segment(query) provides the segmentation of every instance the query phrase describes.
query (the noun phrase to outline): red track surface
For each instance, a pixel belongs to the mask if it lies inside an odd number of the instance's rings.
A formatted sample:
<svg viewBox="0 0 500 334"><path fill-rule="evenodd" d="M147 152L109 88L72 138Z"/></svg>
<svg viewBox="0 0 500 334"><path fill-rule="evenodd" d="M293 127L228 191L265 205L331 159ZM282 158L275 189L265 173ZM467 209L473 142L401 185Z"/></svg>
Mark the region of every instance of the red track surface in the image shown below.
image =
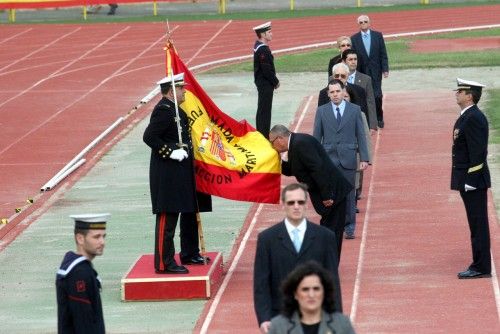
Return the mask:
<svg viewBox="0 0 500 334"><path fill-rule="evenodd" d="M384 130L379 144L380 148L373 167L371 208L361 207L369 213L361 254L365 260L358 265L358 251L361 238L346 244L341 265L345 311L352 311L358 331L364 333L464 332L499 333L500 329L491 280L459 281L454 278L455 273L467 265L470 258L463 245L468 245L464 214L458 196L448 191L449 135L442 137L442 128L431 129L434 136L419 138L419 124L452 126L455 112L438 113L428 110L433 122L420 117L421 113L398 108L398 102L412 97L402 95L387 100L387 123L407 125ZM127 24L2 26L0 68L0 217L8 217L30 197L37 196L40 187L99 134L120 116L125 116L164 74L163 43L164 24ZM181 56L190 66L224 58L250 54L254 38L251 29L258 21L211 21L179 24L175 29L175 44ZM375 27L385 34L499 23L500 5L371 14ZM233 332L240 327L242 332L256 332L251 299L251 275L255 237L255 233L216 310L209 332ZM356 28L354 14L336 17L310 18L273 21L273 50L307 44L332 41L339 35L352 33ZM265 210L259 217L257 230L274 223L277 213ZM493 250L498 254L498 224L492 224ZM19 222L19 217L0 229L0 239ZM445 250L439 243L444 236L451 241ZM37 198L40 203L47 200L51 194L47 193ZM434 104L454 106L453 99ZM426 159L413 161L418 154ZM132 117L145 117L144 111Z"/></svg>

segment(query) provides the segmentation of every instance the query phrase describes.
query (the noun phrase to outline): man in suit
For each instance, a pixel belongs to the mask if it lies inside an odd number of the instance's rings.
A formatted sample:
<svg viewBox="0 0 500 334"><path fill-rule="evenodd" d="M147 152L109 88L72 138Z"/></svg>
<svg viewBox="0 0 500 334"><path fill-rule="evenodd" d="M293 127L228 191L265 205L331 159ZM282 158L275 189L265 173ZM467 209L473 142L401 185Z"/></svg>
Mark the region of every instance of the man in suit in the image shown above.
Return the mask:
<svg viewBox="0 0 500 334"><path fill-rule="evenodd" d="M388 58L385 44L382 33L370 29L370 21L369 17L365 15L360 15L357 20L360 28L359 32L351 36L352 46L358 53L358 70L363 73L370 76L372 80L374 94L375 98L378 123L379 128L384 128L382 102L383 97L382 88L382 77L387 78L389 74Z"/></svg>
<svg viewBox="0 0 500 334"><path fill-rule="evenodd" d="M340 260L346 213L346 197L353 188L352 184L344 177L342 173L334 164L321 144L312 136L308 134L298 133L292 133L288 128L283 125L274 125L269 134L269 139L274 149L281 153L288 152L288 160L282 160L282 174L289 176L295 176L298 181L307 185L312 204L315 210L321 217L320 224L335 232L337 244L337 253Z"/></svg>
<svg viewBox="0 0 500 334"><path fill-rule="evenodd" d="M339 50L339 54L330 59L328 67L328 81L333 74L332 69L335 64L342 62L342 54L344 50L349 49L353 46L352 45L350 37L346 36L340 36L337 40L337 46Z"/></svg>
<svg viewBox="0 0 500 334"><path fill-rule="evenodd" d="M273 96L274 90L279 88L280 83L277 77L274 62L274 58L268 45L272 39L271 22L267 22L253 28L257 36L257 39L254 45L254 80L258 93L258 104L256 116L256 129L267 138L268 136L271 124L271 115Z"/></svg>
<svg viewBox="0 0 500 334"><path fill-rule="evenodd" d="M180 73L171 78L167 77L159 81L162 97L152 112L150 122L145 131L143 137L144 142L151 148L149 179L153 214L156 214L155 245L154 265L156 273L179 274L188 273L188 269L183 265L202 265L210 260L199 254L199 237L196 217L198 212L211 211L211 196L197 191L194 174L194 157L189 125L186 113L178 106L185 100L184 73ZM175 251L173 238L180 214L181 242L180 260L182 265L177 264L174 258Z"/></svg>
<svg viewBox="0 0 500 334"><path fill-rule="evenodd" d="M335 311L342 312L342 304L338 266L335 234L328 229L306 220L307 198L307 185L293 182L282 190L281 198L285 216L283 221L261 232L258 237L254 266L254 306L260 329L263 334L268 332L271 318L279 314L282 298L280 287L283 280L297 265L311 260L315 260L331 273L334 281L334 289Z"/></svg>
<svg viewBox="0 0 500 334"><path fill-rule="evenodd" d="M454 126L453 133L452 162L451 189L459 191L465 207L471 238L473 260L468 269L457 274L459 279L467 279L487 277L491 277L490 235L487 208L487 189L491 187L490 175L487 162L488 128L488 122L485 116L477 106L481 96L483 85L477 82L457 78L456 100L461 109L461 114Z"/></svg>
<svg viewBox="0 0 500 334"><path fill-rule="evenodd" d="M378 128L376 113L376 106L371 77L367 75L358 71L357 70L358 59L357 52L353 49L346 49L342 54L342 62L348 66L349 70L349 75L347 79L347 84L354 84L361 87L365 90L366 96L367 110L368 108L367 117L368 123L370 130L370 134L374 135Z"/></svg>
<svg viewBox="0 0 500 334"><path fill-rule="evenodd" d="M329 80L338 79L342 81L345 86L349 87L351 102L360 106L361 110L365 115L368 121L370 117L368 113L369 112L365 90L362 87L352 83L348 83L347 80L349 76L349 69L346 64L341 62L342 63L335 64L332 69L332 75ZM330 98L328 94L328 82L327 86L320 91L318 97L318 107L331 102Z"/></svg>
<svg viewBox="0 0 500 334"><path fill-rule="evenodd" d="M357 166L357 153L359 150L360 158L360 164L359 168L363 170L367 168L369 159L369 154L363 119L361 113L359 106L344 100L345 89L342 81L335 79L328 84L330 101L332 102L319 107L316 112L313 130L313 135L322 145L335 166L342 172L344 176L353 186L346 199L346 210L347 212L345 226L346 238L353 239L354 235L356 220L355 190L354 189Z"/></svg>

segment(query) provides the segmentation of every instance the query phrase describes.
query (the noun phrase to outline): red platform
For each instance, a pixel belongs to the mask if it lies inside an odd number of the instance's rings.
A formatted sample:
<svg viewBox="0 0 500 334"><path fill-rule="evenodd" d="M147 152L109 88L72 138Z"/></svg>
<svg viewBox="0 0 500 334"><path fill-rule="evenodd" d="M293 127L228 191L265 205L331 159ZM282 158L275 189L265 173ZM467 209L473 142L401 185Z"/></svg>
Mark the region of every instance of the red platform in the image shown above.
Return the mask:
<svg viewBox="0 0 500 334"><path fill-rule="evenodd" d="M214 295L221 281L223 270L222 254L217 252L211 252L205 254L213 260L207 265L189 265L185 266L189 269L189 274L156 274L154 270L154 254L149 254L141 255L132 266L121 281L121 293L123 301L153 301L176 300L199 299L207 299ZM180 264L178 255L175 255L176 261Z"/></svg>

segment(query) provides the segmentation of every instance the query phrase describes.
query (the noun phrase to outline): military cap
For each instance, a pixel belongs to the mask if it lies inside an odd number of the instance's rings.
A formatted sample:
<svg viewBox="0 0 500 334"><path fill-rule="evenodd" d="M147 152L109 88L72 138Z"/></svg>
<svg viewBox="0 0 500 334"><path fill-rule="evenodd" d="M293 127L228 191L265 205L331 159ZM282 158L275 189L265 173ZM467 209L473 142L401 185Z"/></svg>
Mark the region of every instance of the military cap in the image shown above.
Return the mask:
<svg viewBox="0 0 500 334"><path fill-rule="evenodd" d="M85 214L71 215L70 218L74 219L75 225L75 229L85 230L94 229L106 229L106 223L111 215L108 213L99 213L97 214Z"/></svg>
<svg viewBox="0 0 500 334"><path fill-rule="evenodd" d="M487 87L486 86L480 83L474 81L461 79L462 78L457 78L457 87L456 91L461 90L467 90L476 91L480 93L481 93L483 87Z"/></svg>
<svg viewBox="0 0 500 334"><path fill-rule="evenodd" d="M271 20L260 25L253 27L253 30L257 33L261 33L265 32L269 30L271 30Z"/></svg>
<svg viewBox="0 0 500 334"><path fill-rule="evenodd" d="M180 74L173 75L173 80L176 86L183 86L187 84L184 81L184 73L178 73ZM162 86L170 86L172 82L172 77L168 76L165 77L156 83L159 85Z"/></svg>

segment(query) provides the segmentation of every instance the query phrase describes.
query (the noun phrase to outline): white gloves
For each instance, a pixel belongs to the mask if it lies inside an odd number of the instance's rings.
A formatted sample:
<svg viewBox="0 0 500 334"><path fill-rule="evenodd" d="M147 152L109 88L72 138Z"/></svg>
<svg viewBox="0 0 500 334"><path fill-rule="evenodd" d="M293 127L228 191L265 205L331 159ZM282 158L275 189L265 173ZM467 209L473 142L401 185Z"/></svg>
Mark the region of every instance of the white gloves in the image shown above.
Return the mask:
<svg viewBox="0 0 500 334"><path fill-rule="evenodd" d="M466 192L469 191L476 190L476 188L467 184L465 184L464 187Z"/></svg>
<svg viewBox="0 0 500 334"><path fill-rule="evenodd" d="M179 161L179 162L187 158L188 157L188 153L183 149L176 149L175 151L174 149L170 155L170 157L171 159Z"/></svg>

